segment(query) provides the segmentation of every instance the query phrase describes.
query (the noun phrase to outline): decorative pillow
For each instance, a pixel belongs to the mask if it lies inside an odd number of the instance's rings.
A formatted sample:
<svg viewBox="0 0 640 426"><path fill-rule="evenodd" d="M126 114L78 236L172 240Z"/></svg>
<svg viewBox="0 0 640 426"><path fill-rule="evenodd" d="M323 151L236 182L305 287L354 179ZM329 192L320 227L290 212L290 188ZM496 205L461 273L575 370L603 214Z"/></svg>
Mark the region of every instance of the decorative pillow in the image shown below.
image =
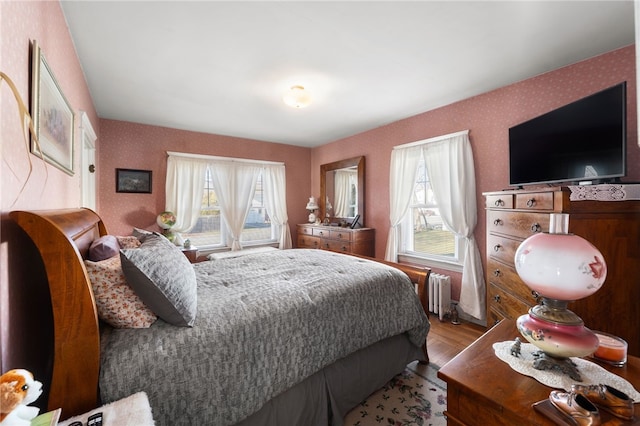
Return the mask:
<svg viewBox="0 0 640 426"><path fill-rule="evenodd" d="M122 248L136 248L140 246L141 244L140 240L136 237L132 235L130 236L116 236L116 238L121 249Z"/></svg>
<svg viewBox="0 0 640 426"><path fill-rule="evenodd" d="M89 250L89 254L88 258L92 261L97 262L110 258L118 254L120 249L119 243L115 236L109 235L105 235L93 241L91 245Z"/></svg>
<svg viewBox="0 0 640 426"><path fill-rule="evenodd" d="M147 328L157 320L156 315L144 304L127 283L121 267L121 261L119 255L99 262L93 262L85 259L85 264L92 286L98 314L101 319L115 328Z"/></svg>
<svg viewBox="0 0 640 426"><path fill-rule="evenodd" d="M134 227L132 233L132 235L138 239L141 243L144 242L147 237L154 234L154 232Z"/></svg>
<svg viewBox="0 0 640 426"><path fill-rule="evenodd" d="M128 283L145 304L150 307L153 312L168 323L179 326L192 326L195 321L197 310L197 289L195 272L191 264L178 247L160 235L148 235L138 249L121 249L120 254L123 270Z"/></svg>

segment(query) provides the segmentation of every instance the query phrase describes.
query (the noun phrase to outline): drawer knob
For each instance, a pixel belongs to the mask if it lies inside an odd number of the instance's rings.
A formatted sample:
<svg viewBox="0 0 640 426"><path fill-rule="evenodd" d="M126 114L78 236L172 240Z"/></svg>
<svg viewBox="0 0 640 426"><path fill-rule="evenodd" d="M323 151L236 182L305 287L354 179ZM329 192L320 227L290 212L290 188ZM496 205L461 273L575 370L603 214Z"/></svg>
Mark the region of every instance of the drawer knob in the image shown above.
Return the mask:
<svg viewBox="0 0 640 426"><path fill-rule="evenodd" d="M502 246L499 244L494 245L494 248L493 248L495 252L497 252L501 250Z"/></svg>
<svg viewBox="0 0 640 426"><path fill-rule="evenodd" d="M538 223L533 223L531 227L531 231L535 233L538 233L542 231L542 228L540 224Z"/></svg>
<svg viewBox="0 0 640 426"><path fill-rule="evenodd" d="M502 199L497 199L494 203L495 206L498 207L502 207L506 204L505 203Z"/></svg>
<svg viewBox="0 0 640 426"><path fill-rule="evenodd" d="M534 290L532 290L531 293L533 297L537 304L541 302L540 301L541 299L539 293Z"/></svg>
<svg viewBox="0 0 640 426"><path fill-rule="evenodd" d="M534 198L532 198L528 200L527 201L526 205L530 208L535 206L536 202Z"/></svg>
<svg viewBox="0 0 640 426"><path fill-rule="evenodd" d="M499 303L501 302L501 298L500 295L495 295L493 298L495 302Z"/></svg>
<svg viewBox="0 0 640 426"><path fill-rule="evenodd" d="M329 248L329 243L325 243L325 248L329 249L327 248Z"/></svg>
<svg viewBox="0 0 640 426"><path fill-rule="evenodd" d="M500 226L504 223L503 222L501 219L497 218L498 219L495 219L493 223L494 223L495 226Z"/></svg>
<svg viewBox="0 0 640 426"><path fill-rule="evenodd" d="M493 273L494 276L497 277L501 276L502 274L500 269L495 269Z"/></svg>
<svg viewBox="0 0 640 426"><path fill-rule="evenodd" d="M338 235L338 239L339 237L341 239L343 236L340 232Z"/></svg>

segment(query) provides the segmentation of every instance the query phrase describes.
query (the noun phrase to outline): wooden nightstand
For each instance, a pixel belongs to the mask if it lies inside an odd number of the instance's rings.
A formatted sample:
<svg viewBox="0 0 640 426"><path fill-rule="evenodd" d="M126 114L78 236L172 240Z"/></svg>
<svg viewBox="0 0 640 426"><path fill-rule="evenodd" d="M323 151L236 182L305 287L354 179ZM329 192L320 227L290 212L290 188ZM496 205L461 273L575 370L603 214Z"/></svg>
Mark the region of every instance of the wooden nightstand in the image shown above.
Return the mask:
<svg viewBox="0 0 640 426"><path fill-rule="evenodd" d="M482 426L487 425L521 425L552 426L556 424L533 409L532 403L547 399L552 388L545 386L534 379L514 371L511 367L496 356L492 346L496 342L511 340L520 335L516 328L514 320L503 320L440 369L437 376L447 383L447 409L445 413L448 425ZM637 389L640 385L640 358L629 356L627 364L621 368L600 364L603 368L626 379ZM640 418L640 404L634 405L636 419ZM636 423L607 423L602 424L613 425L624 425Z"/></svg>
<svg viewBox="0 0 640 426"><path fill-rule="evenodd" d="M196 263L200 261L197 258L198 254L198 250L196 246L191 246L188 248L181 247L181 249L184 255L188 258L191 263Z"/></svg>

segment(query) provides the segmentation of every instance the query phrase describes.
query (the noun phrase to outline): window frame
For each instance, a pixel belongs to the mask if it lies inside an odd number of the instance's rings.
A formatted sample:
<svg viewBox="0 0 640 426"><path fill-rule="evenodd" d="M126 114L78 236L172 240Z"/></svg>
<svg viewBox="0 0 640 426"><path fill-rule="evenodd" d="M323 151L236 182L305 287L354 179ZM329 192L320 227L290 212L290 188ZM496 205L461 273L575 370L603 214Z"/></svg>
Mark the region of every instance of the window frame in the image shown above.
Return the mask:
<svg viewBox="0 0 640 426"><path fill-rule="evenodd" d="M433 204L429 203L422 203L409 204L407 212L403 218L400 227L400 240L398 250L398 260L401 262L410 262L425 266L432 266L447 270L458 272L462 272L463 266L463 259L466 240L449 230L454 235L455 241L455 247L454 256L447 256L420 252L415 250L414 239L414 209L418 208L433 209L438 209L438 205L434 202ZM426 171L425 160L421 152L421 158L416 175L413 190L420 184L428 183L429 181ZM421 169L424 173L421 177Z"/></svg>

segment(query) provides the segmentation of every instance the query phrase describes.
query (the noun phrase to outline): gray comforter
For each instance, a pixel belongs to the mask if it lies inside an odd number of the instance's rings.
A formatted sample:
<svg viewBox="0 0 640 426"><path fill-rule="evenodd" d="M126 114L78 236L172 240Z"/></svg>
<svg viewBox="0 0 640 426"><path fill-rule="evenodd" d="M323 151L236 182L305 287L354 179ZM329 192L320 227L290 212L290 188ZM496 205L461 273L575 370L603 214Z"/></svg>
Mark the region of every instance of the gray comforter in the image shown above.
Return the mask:
<svg viewBox="0 0 640 426"><path fill-rule="evenodd" d="M176 327L159 320L148 329L104 329L102 342L101 395L104 403L119 399L138 391L147 392L157 425L226 425L236 423L257 410L267 401L333 362L389 336L406 333L416 346L422 346L430 326L412 285L403 273L386 265L326 251L296 249L283 251L278 250L234 258L203 262L194 265L198 281L198 312L194 328Z"/></svg>

